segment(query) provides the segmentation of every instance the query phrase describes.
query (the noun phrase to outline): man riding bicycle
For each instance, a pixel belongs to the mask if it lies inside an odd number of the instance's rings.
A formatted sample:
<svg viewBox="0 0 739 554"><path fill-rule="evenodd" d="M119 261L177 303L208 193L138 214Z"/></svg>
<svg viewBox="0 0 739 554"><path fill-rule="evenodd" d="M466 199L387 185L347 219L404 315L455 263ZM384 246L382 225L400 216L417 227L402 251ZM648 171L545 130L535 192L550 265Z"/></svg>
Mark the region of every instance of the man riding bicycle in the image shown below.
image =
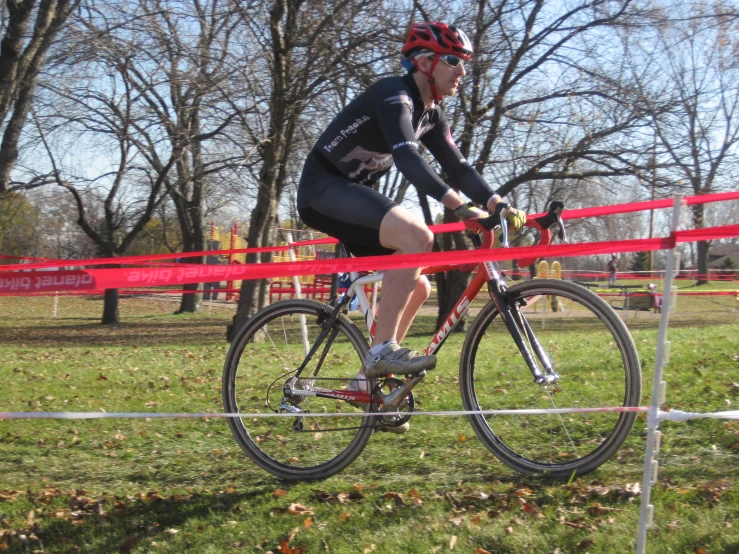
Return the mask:
<svg viewBox="0 0 739 554"><path fill-rule="evenodd" d="M298 190L298 211L305 224L342 241L354 256L431 252L434 235L423 222L372 187L394 165L422 193L429 195L462 217L485 215L482 211L472 209L430 167L419 152L419 141L428 148L455 186L476 203L492 211L501 199L462 155L453 141L440 101L443 97L454 95L465 72L464 63L471 58L473 48L466 34L452 25L441 23L414 23L400 52L406 57L402 63L408 70L406 76L382 78L349 103L334 119L318 140L306 160ZM412 375L436 367L436 356L423 356L400 345L418 311L430 294L430 283L418 268L385 271L381 300L373 343L362 365L362 370L350 387L366 377L375 378L391 374ZM519 230L525 222L525 214L510 208L507 222Z"/></svg>

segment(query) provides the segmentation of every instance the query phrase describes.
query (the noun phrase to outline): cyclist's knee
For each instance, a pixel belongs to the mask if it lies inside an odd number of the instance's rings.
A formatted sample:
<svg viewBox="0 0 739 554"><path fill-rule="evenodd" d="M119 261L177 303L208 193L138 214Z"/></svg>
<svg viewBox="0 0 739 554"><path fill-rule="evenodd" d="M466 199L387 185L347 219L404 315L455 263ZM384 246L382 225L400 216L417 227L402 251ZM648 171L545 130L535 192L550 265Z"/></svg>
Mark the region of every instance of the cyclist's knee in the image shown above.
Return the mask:
<svg viewBox="0 0 739 554"><path fill-rule="evenodd" d="M425 300L430 296L431 290L431 285L427 277L422 274L418 279L416 283L415 290L415 294Z"/></svg>
<svg viewBox="0 0 739 554"><path fill-rule="evenodd" d="M415 226L409 226L403 231L403 235L397 237L395 240L398 246L396 249L402 253L426 253L432 250L434 237L432 232L423 224Z"/></svg>
<svg viewBox="0 0 739 554"><path fill-rule="evenodd" d="M431 251L433 244L433 234L424 223L400 207L396 206L383 219L380 230L380 240L382 245L402 253L422 253Z"/></svg>

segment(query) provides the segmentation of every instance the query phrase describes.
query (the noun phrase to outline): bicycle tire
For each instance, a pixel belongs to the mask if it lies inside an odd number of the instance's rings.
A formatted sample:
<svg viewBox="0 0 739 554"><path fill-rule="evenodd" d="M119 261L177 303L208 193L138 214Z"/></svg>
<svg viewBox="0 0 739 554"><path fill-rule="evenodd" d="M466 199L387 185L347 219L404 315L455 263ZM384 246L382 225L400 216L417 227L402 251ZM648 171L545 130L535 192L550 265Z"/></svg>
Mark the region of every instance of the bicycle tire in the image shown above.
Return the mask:
<svg viewBox="0 0 739 554"><path fill-rule="evenodd" d="M477 316L466 337L460 361L460 386L465 409L472 411L502 409L579 408L639 406L641 395L641 373L637 351L628 329L611 307L594 293L576 284L558 280L538 279L517 284L508 289L509 305L518 306L523 299L529 303L520 310L551 359L554 370L561 377L555 385L537 385L493 302L488 303ZM571 413L560 415L469 415L469 420L481 442L504 464L523 474L569 478L591 472L611 458L628 438L635 421L636 413L609 412L605 413Z"/></svg>
<svg viewBox="0 0 739 554"><path fill-rule="evenodd" d="M306 353L300 328L300 315L305 316L308 344L312 346L321 328L321 323L333 310L327 305L307 299L293 299L275 303L261 310L247 321L237 333L228 352L223 373L222 397L226 413L244 413L242 417L228 418L228 423L236 440L247 456L263 469L282 479L291 480L310 480L323 479L344 469L360 454L371 437L375 424L374 418L358 417L310 417L310 413L370 411L357 409L342 400L309 396L296 405L305 412L299 417L250 418L249 414L264 412L266 406L276 412L283 395L283 386L304 360ZM334 323L336 333L314 384L335 389L342 389L361 367L362 359L368 348L366 340L356 326L342 313ZM324 342L300 376L311 377L328 341ZM322 377L344 380L320 383ZM348 427L355 429L334 431L328 430ZM300 432L294 428L294 424L302 424Z"/></svg>

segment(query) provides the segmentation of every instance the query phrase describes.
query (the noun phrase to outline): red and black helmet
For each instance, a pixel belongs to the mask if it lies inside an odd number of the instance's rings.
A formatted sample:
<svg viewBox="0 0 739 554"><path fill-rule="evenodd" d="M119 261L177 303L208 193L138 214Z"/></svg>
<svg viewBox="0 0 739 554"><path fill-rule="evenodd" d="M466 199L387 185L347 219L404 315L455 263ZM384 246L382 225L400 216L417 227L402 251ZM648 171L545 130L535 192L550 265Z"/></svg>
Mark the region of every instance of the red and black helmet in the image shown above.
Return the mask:
<svg viewBox="0 0 739 554"><path fill-rule="evenodd" d="M431 23L416 23L412 24L405 42L401 50L402 54L408 57L418 50L428 50L436 53L456 55L465 60L469 60L473 52L473 48L469 39L463 31L450 24L438 22Z"/></svg>

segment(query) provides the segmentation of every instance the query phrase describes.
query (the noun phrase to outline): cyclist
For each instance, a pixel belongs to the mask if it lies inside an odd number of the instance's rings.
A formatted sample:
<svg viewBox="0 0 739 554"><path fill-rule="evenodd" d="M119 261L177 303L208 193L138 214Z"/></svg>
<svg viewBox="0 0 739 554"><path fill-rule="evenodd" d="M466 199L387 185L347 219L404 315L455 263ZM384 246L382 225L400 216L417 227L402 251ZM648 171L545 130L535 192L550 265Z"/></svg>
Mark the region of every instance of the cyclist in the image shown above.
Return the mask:
<svg viewBox="0 0 739 554"><path fill-rule="evenodd" d="M464 63L471 58L474 49L465 33L453 25L438 23L413 23L401 51L405 58L401 63L408 71L404 76L382 78L353 100L332 120L306 159L298 190L298 211L305 224L343 241L354 256L420 253L432 251L433 235L426 225L372 186L394 165L420 192L431 196L462 217L477 217L485 212L472 210L433 170L419 153L419 142L426 146L455 185L476 203L492 210L501 199L462 155L453 141L440 99L455 94L465 73ZM362 370L367 377L381 377L389 374L412 375L435 367L435 356L424 356L400 346L418 310L430 294L430 282L420 274L420 268L385 271L382 294L373 344L363 362ZM525 222L525 214L511 208L508 220L518 230ZM355 390L358 382L355 378L349 385Z"/></svg>

